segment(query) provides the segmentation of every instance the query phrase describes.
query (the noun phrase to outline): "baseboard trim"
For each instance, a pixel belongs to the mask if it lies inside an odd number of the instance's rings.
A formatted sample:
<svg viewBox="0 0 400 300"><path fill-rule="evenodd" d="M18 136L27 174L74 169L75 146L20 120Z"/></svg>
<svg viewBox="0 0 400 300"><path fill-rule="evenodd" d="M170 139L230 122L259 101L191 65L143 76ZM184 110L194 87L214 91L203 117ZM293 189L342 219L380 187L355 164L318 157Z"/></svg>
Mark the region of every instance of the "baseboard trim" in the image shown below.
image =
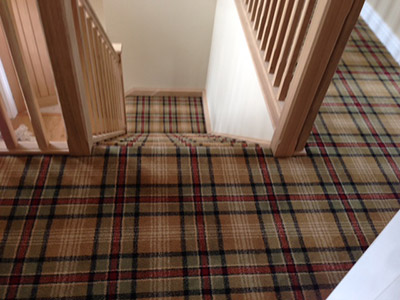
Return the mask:
<svg viewBox="0 0 400 300"><path fill-rule="evenodd" d="M126 97L139 96L157 97L164 96L176 96L181 97L179 96L185 97L183 96L190 97L202 97L203 93L203 89L173 89L153 88L131 88L125 95Z"/></svg>
<svg viewBox="0 0 400 300"><path fill-rule="evenodd" d="M397 36L381 17L374 9L370 4L366 2L361 12L361 16L379 39L384 45L400 66L400 40Z"/></svg>

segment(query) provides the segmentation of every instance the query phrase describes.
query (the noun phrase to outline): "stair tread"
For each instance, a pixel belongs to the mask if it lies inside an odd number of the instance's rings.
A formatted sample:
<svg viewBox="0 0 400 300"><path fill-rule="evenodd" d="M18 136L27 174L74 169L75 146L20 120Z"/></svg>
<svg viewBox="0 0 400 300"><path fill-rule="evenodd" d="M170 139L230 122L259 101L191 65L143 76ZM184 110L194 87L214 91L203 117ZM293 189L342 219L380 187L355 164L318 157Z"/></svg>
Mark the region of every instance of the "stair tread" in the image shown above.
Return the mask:
<svg viewBox="0 0 400 300"><path fill-rule="evenodd" d="M190 134L168 133L131 133L126 135L111 139L100 143L100 145L109 146L145 147L242 147L255 146L258 144L251 143L241 140L210 134Z"/></svg>

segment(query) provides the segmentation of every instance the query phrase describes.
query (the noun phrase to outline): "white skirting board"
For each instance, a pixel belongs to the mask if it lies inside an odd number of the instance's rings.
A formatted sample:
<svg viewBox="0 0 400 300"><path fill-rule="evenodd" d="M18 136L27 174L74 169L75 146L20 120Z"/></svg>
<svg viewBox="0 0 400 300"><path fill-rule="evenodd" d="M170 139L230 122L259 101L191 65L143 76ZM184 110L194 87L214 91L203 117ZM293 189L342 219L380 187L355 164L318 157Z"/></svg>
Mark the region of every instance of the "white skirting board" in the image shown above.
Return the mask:
<svg viewBox="0 0 400 300"><path fill-rule="evenodd" d="M375 34L385 46L397 62L400 64L400 40L397 36L374 9L370 4L366 2L361 12L361 16L366 22Z"/></svg>

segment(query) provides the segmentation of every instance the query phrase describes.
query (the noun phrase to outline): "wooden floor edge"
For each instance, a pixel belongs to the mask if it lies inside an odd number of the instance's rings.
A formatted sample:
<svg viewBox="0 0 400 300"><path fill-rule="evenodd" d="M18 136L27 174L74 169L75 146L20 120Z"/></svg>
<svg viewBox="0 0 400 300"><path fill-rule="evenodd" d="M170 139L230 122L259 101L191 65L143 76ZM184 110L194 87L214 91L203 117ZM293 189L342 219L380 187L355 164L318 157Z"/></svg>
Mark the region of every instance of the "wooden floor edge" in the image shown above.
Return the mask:
<svg viewBox="0 0 400 300"><path fill-rule="evenodd" d="M140 96L156 97L159 96L176 96L181 97L179 96L196 97L202 97L204 89L181 89L147 88L132 88L125 93L125 97Z"/></svg>
<svg viewBox="0 0 400 300"><path fill-rule="evenodd" d="M211 134L215 135L229 138L233 139L240 140L250 143L254 143L267 148L271 148L271 141L267 140L259 139L248 137L241 136L223 133L217 132L212 132Z"/></svg>

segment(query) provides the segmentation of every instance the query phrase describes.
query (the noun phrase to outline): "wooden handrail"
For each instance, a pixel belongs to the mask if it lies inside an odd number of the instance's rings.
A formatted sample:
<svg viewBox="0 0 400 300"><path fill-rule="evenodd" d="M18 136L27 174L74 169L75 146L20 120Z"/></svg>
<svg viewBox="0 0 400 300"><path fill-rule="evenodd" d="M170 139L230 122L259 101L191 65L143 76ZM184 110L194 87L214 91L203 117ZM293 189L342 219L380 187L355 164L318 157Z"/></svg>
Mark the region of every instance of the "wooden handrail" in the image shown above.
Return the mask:
<svg viewBox="0 0 400 300"><path fill-rule="evenodd" d="M84 7L85 12L92 21L94 25L99 31L102 37L111 51L112 51L116 58L118 56L116 51L114 50L113 45L113 44L109 38L103 26L99 20L96 13L95 12L88 0L79 0L78 3Z"/></svg>
<svg viewBox="0 0 400 300"><path fill-rule="evenodd" d="M57 0L48 1L46 0L38 0L38 4L54 74L59 98L65 123L68 139L68 146L72 155L90 155L92 146L92 130L89 118L87 100L83 84L82 63L79 56L79 51L77 38L75 33L76 29L74 22L72 6L71 1Z"/></svg>

